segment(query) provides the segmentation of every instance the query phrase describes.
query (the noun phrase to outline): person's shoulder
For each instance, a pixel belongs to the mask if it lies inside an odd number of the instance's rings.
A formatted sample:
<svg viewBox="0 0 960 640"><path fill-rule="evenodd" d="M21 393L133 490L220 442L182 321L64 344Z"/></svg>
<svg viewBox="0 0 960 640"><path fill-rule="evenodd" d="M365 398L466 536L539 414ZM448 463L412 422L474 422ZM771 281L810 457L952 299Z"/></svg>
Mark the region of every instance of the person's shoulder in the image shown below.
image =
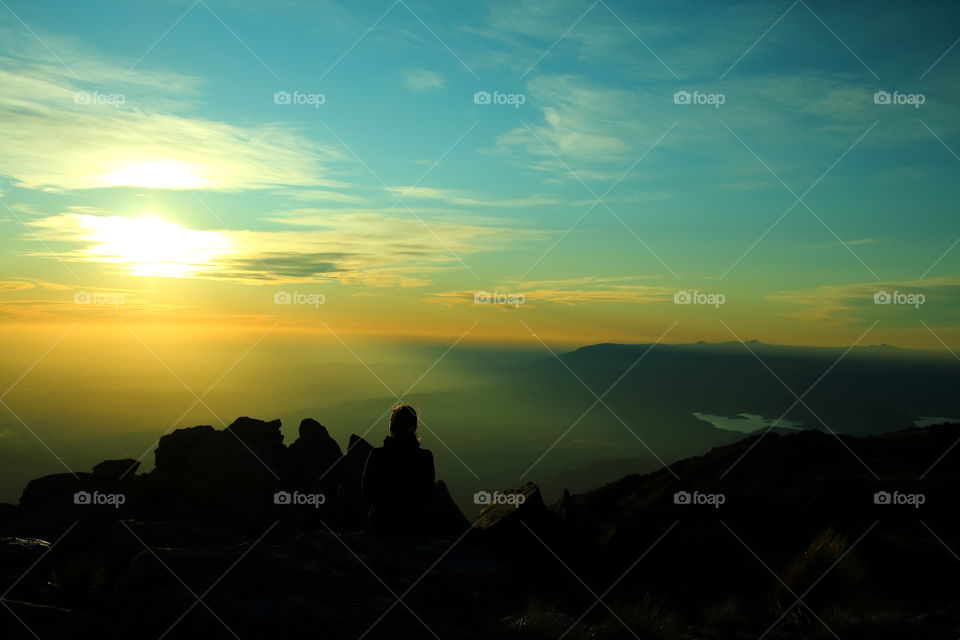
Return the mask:
<svg viewBox="0 0 960 640"><path fill-rule="evenodd" d="M431 450L424 448L419 448L418 451L420 456L425 459L429 458L432 459L433 457Z"/></svg>

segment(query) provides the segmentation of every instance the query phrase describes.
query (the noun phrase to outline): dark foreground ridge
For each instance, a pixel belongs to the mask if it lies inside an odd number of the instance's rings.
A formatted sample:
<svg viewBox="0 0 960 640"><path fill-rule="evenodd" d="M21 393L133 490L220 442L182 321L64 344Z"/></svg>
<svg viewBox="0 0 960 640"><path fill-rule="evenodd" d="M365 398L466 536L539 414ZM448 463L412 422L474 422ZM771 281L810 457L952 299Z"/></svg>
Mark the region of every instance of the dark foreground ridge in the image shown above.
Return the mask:
<svg viewBox="0 0 960 640"><path fill-rule="evenodd" d="M535 484L501 492L515 499L485 508L471 524L455 505L442 481L436 483L429 539L381 539L363 532L366 511L359 484L370 443L352 435L345 452L316 420L303 420L297 441L285 447L279 423L241 418L222 431L206 425L178 430L160 439L152 472L140 474L135 459L109 460L84 473L51 475L29 482L18 505L0 505L0 638L344 638L636 638L656 640L706 638L956 639L960 627L960 521L958 517L960 425L943 425L870 437L834 436L813 431L755 436L643 476L633 476L547 506Z"/></svg>

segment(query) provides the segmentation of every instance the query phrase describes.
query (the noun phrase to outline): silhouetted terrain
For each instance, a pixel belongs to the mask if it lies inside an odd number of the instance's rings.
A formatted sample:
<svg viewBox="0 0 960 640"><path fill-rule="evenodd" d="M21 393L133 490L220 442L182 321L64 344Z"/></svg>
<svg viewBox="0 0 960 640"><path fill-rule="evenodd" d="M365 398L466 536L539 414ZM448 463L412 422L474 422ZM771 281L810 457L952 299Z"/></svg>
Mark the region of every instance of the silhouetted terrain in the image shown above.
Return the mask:
<svg viewBox="0 0 960 640"><path fill-rule="evenodd" d="M749 437L645 475L634 475L547 506L535 483L504 491L505 501L486 507L471 524L437 482L430 539L415 541L379 539L363 532L365 510L358 482L370 444L354 435L344 450L316 420L303 420L297 440L285 447L279 423L240 418L223 431L204 426L178 430L160 439L153 471L138 474L136 460L106 460L87 473L50 475L28 483L18 504L0 507L3 638L39 638L206 637L452 638L539 637L596 638L816 638L955 638L960 626L957 581L960 522L956 517L960 425L946 424L874 436L834 436L814 431Z"/></svg>
<svg viewBox="0 0 960 640"><path fill-rule="evenodd" d="M598 344L553 356L542 349L453 350L403 398L420 409L425 441L435 454L438 468L456 502L470 515L478 475L487 486L505 486L536 479L548 500L559 498L563 489L584 490L612 481L630 472L645 472L741 439L743 434L726 430L697 417L697 413L731 418L746 412L773 422L781 417L804 428L868 435L905 429L926 416L960 419L960 368L950 354L880 346L840 348L790 347L764 344L731 342L651 345ZM123 374L122 403L114 402L116 376L88 375L56 380L56 388L70 388L89 405L49 402L49 391L33 373L22 382L11 406L71 469L87 468L118 450L135 457L151 448L156 437L195 401L172 377L173 389ZM294 439L302 416L322 416L334 437L343 442L352 434L372 434L396 400L366 367L354 361L243 370L229 377L230 388L204 401L226 421L236 406L248 407L251 414L282 418L287 441ZM6 434L0 454L0 500L16 501L21 486L32 478L64 469L10 413L0 414L0 428ZM407 390L444 351L440 348L422 354L423 364L371 362L371 370L397 393ZM221 424L201 406L197 416L179 424ZM816 383L800 405L777 377L800 396ZM604 400L602 405L585 385ZM153 468L146 457L143 470Z"/></svg>
<svg viewBox="0 0 960 640"><path fill-rule="evenodd" d="M723 430L693 415L697 413L731 417L746 413L809 429L859 435L879 434L911 428L918 419L933 415L960 419L960 368L950 354L881 346L845 348L770 345L752 341L744 345L738 342L677 344L597 344L554 355L472 359L462 361L472 373L464 387L409 394L405 399L421 408L425 421L483 480L501 485L536 479L551 501L566 487L582 490L617 479L629 471L642 472L742 439L744 434ZM302 415L323 415L330 425L363 434L394 399L383 396L381 387L370 397L302 409L279 416L293 425ZM464 509L476 478L457 459L445 458L446 449L434 445L452 495ZM531 466L549 446L550 453ZM601 405L593 394L604 397ZM428 430L427 439L437 441Z"/></svg>

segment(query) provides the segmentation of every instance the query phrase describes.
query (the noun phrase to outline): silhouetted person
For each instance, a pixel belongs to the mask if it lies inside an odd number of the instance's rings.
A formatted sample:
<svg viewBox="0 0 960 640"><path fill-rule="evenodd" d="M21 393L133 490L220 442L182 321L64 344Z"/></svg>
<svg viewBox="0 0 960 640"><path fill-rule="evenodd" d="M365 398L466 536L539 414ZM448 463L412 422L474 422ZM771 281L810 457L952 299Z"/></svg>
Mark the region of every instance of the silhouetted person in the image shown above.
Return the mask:
<svg viewBox="0 0 960 640"><path fill-rule="evenodd" d="M418 424L417 414L413 407L401 404L394 408L390 417L389 435L385 437L383 446L372 450L367 460L363 476L363 493L369 508L369 529L377 535L412 537L428 535L430 523L429 519L435 480L435 471L432 453L426 449L422 449L416 432Z"/></svg>

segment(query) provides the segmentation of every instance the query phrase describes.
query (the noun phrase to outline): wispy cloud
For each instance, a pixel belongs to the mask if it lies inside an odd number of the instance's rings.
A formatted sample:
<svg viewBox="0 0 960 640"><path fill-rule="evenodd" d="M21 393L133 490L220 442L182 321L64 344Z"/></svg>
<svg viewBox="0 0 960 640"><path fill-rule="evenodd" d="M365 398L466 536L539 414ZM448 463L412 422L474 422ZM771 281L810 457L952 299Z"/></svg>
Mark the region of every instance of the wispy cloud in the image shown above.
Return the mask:
<svg viewBox="0 0 960 640"><path fill-rule="evenodd" d="M61 56L70 57L69 69L47 58L37 62L24 61L14 50L19 44L37 50L17 37L0 48L0 139L0 170L20 187L52 191L114 187L197 188L230 191L276 187L328 187L340 183L331 177L330 164L343 158L338 151L313 141L281 123L241 126L189 115L188 99L194 99L201 82L195 78L172 73L132 71L60 43Z"/></svg>
<svg viewBox="0 0 960 640"><path fill-rule="evenodd" d="M957 303L960 299L960 277L944 277L920 280L894 281L829 285L806 290L780 292L766 297L769 301L802 306L802 311L780 313L781 316L792 317L808 322L825 326L841 327L883 317L885 325L907 323L913 326L918 324L917 318L921 317L929 320L935 317L960 319ZM923 295L923 302L918 306L907 304L905 296ZM900 294L902 303L891 297Z"/></svg>
<svg viewBox="0 0 960 640"><path fill-rule="evenodd" d="M830 248L846 246L855 246L872 245L886 243L891 241L890 239L874 238L857 238L859 239L821 243L806 245L806 248Z"/></svg>
<svg viewBox="0 0 960 640"><path fill-rule="evenodd" d="M445 204L458 206L479 207L515 208L560 205L569 205L582 206L584 201L576 201L538 194L533 194L519 198L495 198L488 196L484 197L467 191L432 187L410 186L396 186L387 188L389 192L395 196L404 200L423 200L440 201Z"/></svg>
<svg viewBox="0 0 960 640"><path fill-rule="evenodd" d="M445 83L445 79L441 74L431 71L423 69L411 69L403 72L403 82L405 87L411 91L420 92L441 89Z"/></svg>
<svg viewBox="0 0 960 640"><path fill-rule="evenodd" d="M151 218L141 219L69 212L32 220L28 224L48 247L55 245L63 248L32 251L30 255L73 261L105 264L113 270L129 274L232 281L247 284L297 283L330 280L374 286L422 286L430 283L429 274L458 267L460 256L508 249L511 243L540 234L536 231L519 231L502 227L438 220L425 221L408 217L378 215L374 213L331 213L306 220L301 216L298 231L233 229L198 230Z"/></svg>
<svg viewBox="0 0 960 640"><path fill-rule="evenodd" d="M517 296L521 294L527 307L541 303L555 303L569 306L594 303L617 303L634 304L661 303L669 301L674 290L666 286L637 284L634 278L615 278L583 277L578 278L521 282L507 281L497 286L484 289L444 291L427 295L427 301L449 306L460 304L474 304L477 291ZM494 308L503 308L503 305L490 305Z"/></svg>
<svg viewBox="0 0 960 640"><path fill-rule="evenodd" d="M67 290L71 288L57 283L29 278L23 278L14 280L0 281L0 292L6 292L4 293L26 291L36 289Z"/></svg>

